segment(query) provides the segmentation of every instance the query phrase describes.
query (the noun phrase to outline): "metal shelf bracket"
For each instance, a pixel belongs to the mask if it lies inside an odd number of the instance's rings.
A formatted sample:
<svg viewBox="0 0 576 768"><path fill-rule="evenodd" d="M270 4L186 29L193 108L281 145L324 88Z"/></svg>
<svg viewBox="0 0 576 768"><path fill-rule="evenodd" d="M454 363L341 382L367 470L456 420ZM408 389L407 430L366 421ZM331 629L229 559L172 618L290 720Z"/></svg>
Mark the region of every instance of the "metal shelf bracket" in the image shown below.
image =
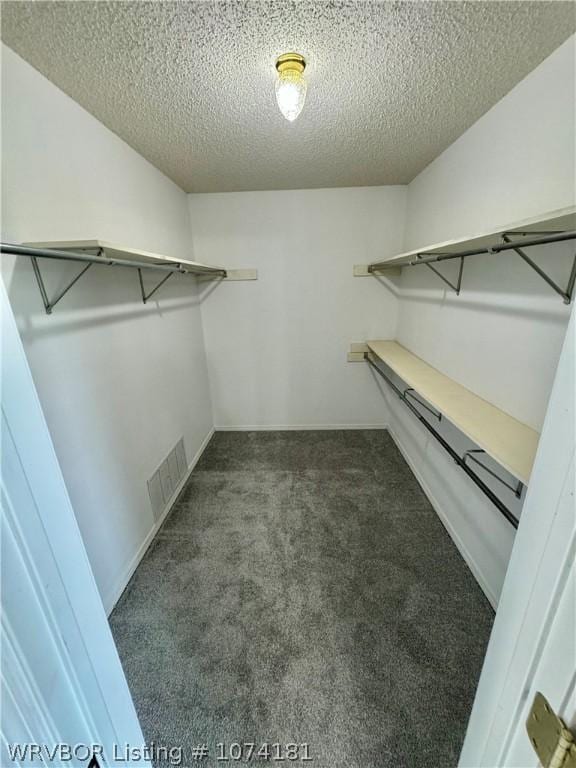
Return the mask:
<svg viewBox="0 0 576 768"><path fill-rule="evenodd" d="M512 235L525 236L533 233L516 232L512 233L502 233L502 240L508 244L513 244L513 249L541 278L557 293L562 297L565 304L570 304L572 299L576 277L576 253L575 255L566 288L565 290L560 286L519 247L522 243L511 239Z"/></svg>
<svg viewBox="0 0 576 768"><path fill-rule="evenodd" d="M31 258L34 273L36 278L43 303L45 308L46 314L50 315L53 309L72 287L88 270L92 265L92 263L87 263L80 271L57 295L51 302L48 298L44 282L36 256Z"/></svg>
<svg viewBox="0 0 576 768"><path fill-rule="evenodd" d="M403 391L403 398L405 399L409 396L431 414L440 422L442 418L442 414L429 406L414 394L414 388L408 388Z"/></svg>
<svg viewBox="0 0 576 768"><path fill-rule="evenodd" d="M509 483L498 475L483 463L476 458L474 454L480 453L485 454L486 452L482 449L471 449L466 451L463 457L464 464L469 459L479 466L490 475L499 482L514 493L517 498L521 498L523 484L520 480L515 486Z"/></svg>
<svg viewBox="0 0 576 768"><path fill-rule="evenodd" d="M146 293L144 287L141 268L138 268L138 273L142 299L143 303L146 304L147 302L153 295L175 272L170 272L158 282L156 286L147 294Z"/></svg>
<svg viewBox="0 0 576 768"><path fill-rule="evenodd" d="M464 263L464 258L460 256L460 263L457 280L455 284L453 283L447 278L436 268L429 262L423 262L426 266L438 276L444 283L448 285L455 294L459 295L461 288ZM431 254L421 253L423 254L418 254L417 259L420 259Z"/></svg>
<svg viewBox="0 0 576 768"><path fill-rule="evenodd" d="M446 284L458 295L462 285L463 260L471 256L502 253L511 250L516 251L527 264L539 274L563 299L566 304L571 303L576 282L576 253L572 266L566 289L559 286L531 259L527 256L523 249L531 247L569 241L576 240L576 230L556 231L518 231L500 233L503 242L496 242L492 245L483 245L465 250L450 252L424 251L413 254L401 254L394 262L387 261L370 263L365 269L369 275L393 265L398 268L426 265ZM454 259L460 259L460 267L457 282L453 283L437 270L431 264ZM524 238L520 242L510 239L515 236ZM405 260L398 264L400 256Z"/></svg>
<svg viewBox="0 0 576 768"><path fill-rule="evenodd" d="M57 248L0 243L0 253L30 258L45 310L47 314L51 314L52 310L92 265L130 268L138 270L142 300L144 305L173 274L190 275L206 279L247 280L258 280L258 273L256 269L227 270L193 262L179 262L168 258L158 257L158 260L142 261L130 258L107 257L104 245L91 245L84 248L81 243L74 246L79 250L69 250ZM50 301L39 265L40 258L71 262L77 262L84 265L79 273ZM145 290L142 275L143 269L160 271L167 274L148 294ZM141 253L143 259L154 255L143 252L137 252L128 250L127 253L137 256Z"/></svg>

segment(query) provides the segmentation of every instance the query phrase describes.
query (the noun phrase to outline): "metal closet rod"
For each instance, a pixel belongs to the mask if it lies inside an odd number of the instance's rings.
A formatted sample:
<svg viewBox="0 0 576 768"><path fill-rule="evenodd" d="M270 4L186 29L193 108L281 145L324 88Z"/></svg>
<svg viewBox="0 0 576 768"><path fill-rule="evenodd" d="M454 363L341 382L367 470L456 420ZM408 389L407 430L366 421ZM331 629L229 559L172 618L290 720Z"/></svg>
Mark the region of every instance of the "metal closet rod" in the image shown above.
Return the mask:
<svg viewBox="0 0 576 768"><path fill-rule="evenodd" d="M189 269L177 262L172 266L147 262L117 259L91 255L83 253L31 247L4 243L0 243L0 252L15 255L27 256L33 258L41 258L98 264L106 266L117 266L144 269L151 269L169 272L178 272L184 274L218 274L226 276L226 271L207 267L201 267L193 269Z"/></svg>
<svg viewBox="0 0 576 768"><path fill-rule="evenodd" d="M576 231L570 231L558 232L533 238L526 238L518 241L498 243L480 248L465 250L452 253L440 253L436 254L423 252L414 259L404 264L387 261L370 264L367 271L381 270L387 267L408 266L414 266L477 255L495 253L510 250L514 250L521 246L522 248L572 240L576 239ZM514 235L514 232L504 232L503 235Z"/></svg>
<svg viewBox="0 0 576 768"><path fill-rule="evenodd" d="M406 396L380 368L371 357L372 352L365 353L365 359L388 384L398 396L401 401L405 404L416 417L441 445L456 463L488 498L514 528L518 528L519 521L499 498L467 464L465 460L467 453L463 459L443 437L420 413L413 404Z"/></svg>

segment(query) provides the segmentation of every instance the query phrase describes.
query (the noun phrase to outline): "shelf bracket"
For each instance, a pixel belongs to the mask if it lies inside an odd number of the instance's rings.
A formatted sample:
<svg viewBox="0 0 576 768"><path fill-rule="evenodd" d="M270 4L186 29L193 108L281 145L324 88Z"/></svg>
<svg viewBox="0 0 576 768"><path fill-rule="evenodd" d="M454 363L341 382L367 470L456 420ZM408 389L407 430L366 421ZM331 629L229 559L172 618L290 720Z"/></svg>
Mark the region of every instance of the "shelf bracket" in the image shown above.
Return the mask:
<svg viewBox="0 0 576 768"><path fill-rule="evenodd" d="M414 394L414 388L408 388L403 391L403 397L405 400L407 396L409 396L418 403L426 410L431 414L440 422L442 418L442 414L429 406Z"/></svg>
<svg viewBox="0 0 576 768"><path fill-rule="evenodd" d="M142 300L145 305L147 302L153 295L175 272L170 272L158 282L154 288L147 294L146 294L143 281L141 268L138 268L139 281L140 285Z"/></svg>
<svg viewBox="0 0 576 768"><path fill-rule="evenodd" d="M469 459L479 466L495 479L514 493L517 498L521 498L523 484L520 480L515 486L509 483L498 475L492 470L473 455L480 453L485 454L484 449L471 449L466 451L463 457L464 464Z"/></svg>
<svg viewBox="0 0 576 768"><path fill-rule="evenodd" d="M50 315L53 309L72 287L88 270L93 265L91 263L86 264L81 270L57 295L51 302L48 298L44 282L36 256L31 258L34 273L36 278L46 313L46 314Z"/></svg>
<svg viewBox="0 0 576 768"><path fill-rule="evenodd" d="M438 442L455 462L480 489L510 523L514 528L518 528L518 519L482 479L467 463L439 432L418 410L411 401L382 369L377 363L375 355L370 351L364 355L367 363L384 379L399 398L425 428Z"/></svg>
<svg viewBox="0 0 576 768"><path fill-rule="evenodd" d="M433 272L458 295L459 295L461 288L464 263L464 258L461 256L457 280L455 284L449 280L436 268L429 262L423 262ZM428 254L418 254L417 259L421 258Z"/></svg>
<svg viewBox="0 0 576 768"><path fill-rule="evenodd" d="M387 278L392 277L397 277L401 276L401 267L393 264L387 265L373 266L369 264L356 264L353 268L353 275L356 277L378 276Z"/></svg>
<svg viewBox="0 0 576 768"><path fill-rule="evenodd" d="M511 235L524 235L529 233L503 233L502 238L505 243L514 244L513 250L557 293L562 297L565 304L570 304L572 300L576 278L576 254L575 254L571 270L566 289L564 289L560 286L519 247L516 247L516 241L511 239Z"/></svg>

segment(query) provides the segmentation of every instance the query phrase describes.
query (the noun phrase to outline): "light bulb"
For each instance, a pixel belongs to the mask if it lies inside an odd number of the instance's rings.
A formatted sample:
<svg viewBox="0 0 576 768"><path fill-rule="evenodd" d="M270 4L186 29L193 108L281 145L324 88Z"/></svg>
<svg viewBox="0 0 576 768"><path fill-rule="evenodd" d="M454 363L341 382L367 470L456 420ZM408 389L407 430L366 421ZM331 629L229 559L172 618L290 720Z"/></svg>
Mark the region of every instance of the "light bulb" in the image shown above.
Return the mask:
<svg viewBox="0 0 576 768"><path fill-rule="evenodd" d="M305 101L307 86L303 73L306 65L304 59L300 54L288 53L279 57L276 63L278 78L276 82L276 97L279 109L285 118L291 122L297 118L302 110Z"/></svg>

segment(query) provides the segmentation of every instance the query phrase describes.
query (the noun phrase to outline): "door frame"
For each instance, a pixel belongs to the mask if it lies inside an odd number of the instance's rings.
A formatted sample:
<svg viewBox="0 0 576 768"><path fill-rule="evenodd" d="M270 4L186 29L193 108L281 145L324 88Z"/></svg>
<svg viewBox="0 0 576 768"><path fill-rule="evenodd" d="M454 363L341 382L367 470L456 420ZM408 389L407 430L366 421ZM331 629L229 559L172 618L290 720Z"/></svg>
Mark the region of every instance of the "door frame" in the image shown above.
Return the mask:
<svg viewBox="0 0 576 768"><path fill-rule="evenodd" d="M566 640L561 658L551 658L553 624L563 598L573 586L576 539L576 524L574 486L575 454L576 344L575 311L573 307L562 349L527 494L503 587L459 763L462 768L491 768L515 764L514 742L528 738L525 732L525 721L538 683L542 687L552 687L552 680L544 683L537 672L544 665L563 666L561 673L566 682L564 697L549 690L550 703L569 724L576 714L572 683L576 675L576 658L567 650L574 647L574 636ZM535 752L533 766L539 765Z"/></svg>
<svg viewBox="0 0 576 768"><path fill-rule="evenodd" d="M2 439L4 448L1 477L3 548L2 631L2 749L26 733L36 743L49 743L67 733L82 739L82 743L102 745L105 764L126 766L125 760L115 759L114 743L142 748L145 743L135 709L40 404L3 281L0 278ZM55 674L39 683L35 672L43 663L41 648L45 648ZM129 764L149 768L150 762L143 757ZM10 760L9 765L28 764ZM34 635L40 642L30 642Z"/></svg>

